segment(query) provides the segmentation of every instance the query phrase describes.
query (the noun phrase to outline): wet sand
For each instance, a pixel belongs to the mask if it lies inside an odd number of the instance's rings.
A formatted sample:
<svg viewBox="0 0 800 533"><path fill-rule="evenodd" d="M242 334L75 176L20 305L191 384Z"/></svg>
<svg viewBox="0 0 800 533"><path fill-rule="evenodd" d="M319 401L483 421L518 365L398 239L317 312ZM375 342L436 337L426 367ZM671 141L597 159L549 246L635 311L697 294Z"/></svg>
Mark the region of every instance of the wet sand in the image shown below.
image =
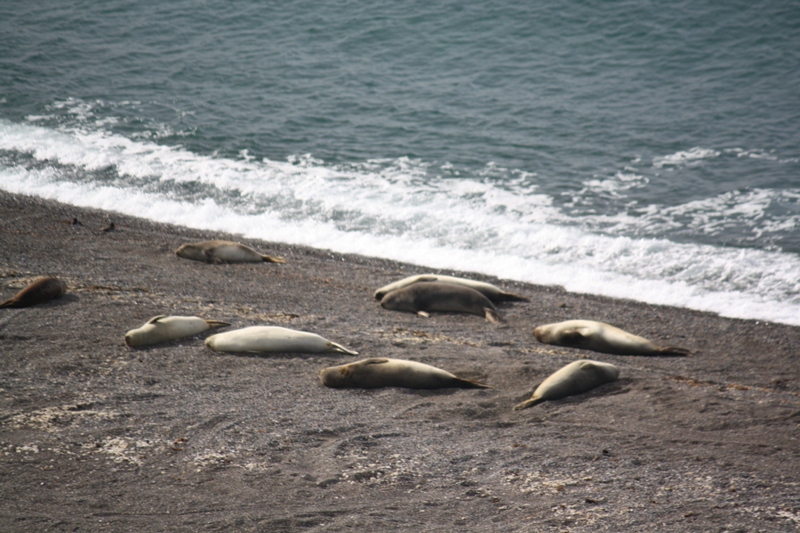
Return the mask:
<svg viewBox="0 0 800 533"><path fill-rule="evenodd" d="M9 531L796 531L800 519L800 328L567 292L559 288L523 284L460 272L530 298L530 303L499 304L505 323L498 327L475 315L434 314L429 318L381 309L372 294L377 287L428 268L161 224L127 216L0 192L0 299L7 299L39 275L55 275L66 281L70 292L58 300L27 309L0 309L0 466L0 530ZM194 315L232 323L221 331L263 323L314 332L361 353L244 355L213 352L202 341L209 334L137 350L124 345L123 334L159 314ZM319 369L371 356L418 360L494 387L486 390L336 390L323 387L316 376ZM662 344L690 348L691 357L615 356L539 344L531 334L536 325L574 318L602 320ZM581 357L617 364L621 379L587 393L513 413L512 406L529 397L536 384L562 366ZM173 251L184 242L231 238L266 253L286 257L286 264L206 264L177 258ZM113 219L118 231L102 232ZM76 216L83 226L68 224Z"/></svg>

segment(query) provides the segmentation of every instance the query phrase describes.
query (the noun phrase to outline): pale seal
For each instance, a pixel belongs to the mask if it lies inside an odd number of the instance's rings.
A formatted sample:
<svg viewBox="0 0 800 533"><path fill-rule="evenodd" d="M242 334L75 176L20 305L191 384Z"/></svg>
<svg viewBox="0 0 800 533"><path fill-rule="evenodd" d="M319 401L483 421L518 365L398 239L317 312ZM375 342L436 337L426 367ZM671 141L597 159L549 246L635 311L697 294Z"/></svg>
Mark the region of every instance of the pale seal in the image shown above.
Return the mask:
<svg viewBox="0 0 800 533"><path fill-rule="evenodd" d="M249 352L253 353L270 352L300 352L313 353L334 352L358 355L358 353L326 339L316 334L274 326L254 326L209 336L205 342L208 347L215 351L232 352Z"/></svg>
<svg viewBox="0 0 800 533"><path fill-rule="evenodd" d="M460 312L481 315L491 322L496 323L503 322L493 303L480 292L465 286L435 281L420 283L415 283L388 293L382 298L380 305L386 309L416 313L427 317L429 311L440 312Z"/></svg>
<svg viewBox="0 0 800 533"><path fill-rule="evenodd" d="M437 281L466 286L481 293L495 303L507 301L530 301L528 298L511 293L506 292L499 288L491 284L465 278L434 274L422 274L420 275L410 276L382 287L375 291L374 295L377 300L381 300L387 293L410 285L414 283L422 282Z"/></svg>
<svg viewBox="0 0 800 533"><path fill-rule="evenodd" d="M28 307L43 303L61 296L67 292L67 286L63 281L54 277L39 277L28 285L11 298L0 303L0 308L19 308Z"/></svg>
<svg viewBox="0 0 800 533"><path fill-rule="evenodd" d="M220 327L229 326L229 323L213 320L206 320L193 316L172 316L160 315L152 318L140 327L129 331L125 335L125 343L132 347L151 345L196 335L214 327Z"/></svg>
<svg viewBox="0 0 800 533"><path fill-rule="evenodd" d="M544 325L535 328L534 333L535 338L542 343L583 349L619 355L689 355L690 351L683 348L670 346L661 347L646 339L632 334L610 325L600 322L585 320L570 320L562 322Z"/></svg>
<svg viewBox="0 0 800 533"><path fill-rule="evenodd" d="M399 387L417 389L459 388L490 388L489 386L473 381L460 378L444 370L422 363L406 360L383 358L370 358L348 364L323 369L318 374L323 385L333 388L363 388L367 389L387 387Z"/></svg>
<svg viewBox="0 0 800 533"><path fill-rule="evenodd" d="M268 262L279 263L285 263L285 259L281 257L277 257L261 254L253 249L240 243L231 241L217 240L213 240L181 245L175 252L178 257L187 259L212 263Z"/></svg>
<svg viewBox="0 0 800 533"><path fill-rule="evenodd" d="M535 390L531 398L517 405L512 409L519 410L533 406L544 401L556 400L573 395L581 394L606 383L614 381L619 377L619 368L611 364L588 360L578 360L563 367L544 380Z"/></svg>

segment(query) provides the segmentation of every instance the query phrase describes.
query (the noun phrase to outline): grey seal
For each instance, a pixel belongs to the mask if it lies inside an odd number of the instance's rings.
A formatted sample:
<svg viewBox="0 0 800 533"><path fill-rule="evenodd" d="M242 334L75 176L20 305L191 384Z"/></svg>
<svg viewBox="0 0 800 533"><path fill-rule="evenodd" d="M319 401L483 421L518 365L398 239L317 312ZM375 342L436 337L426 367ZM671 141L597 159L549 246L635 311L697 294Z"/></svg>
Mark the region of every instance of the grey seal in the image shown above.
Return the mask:
<svg viewBox="0 0 800 533"><path fill-rule="evenodd" d="M179 247L175 252L178 257L187 259L212 263L270 262L277 263L285 263L285 259L281 257L276 257L262 254L249 247L232 241L216 240L185 244Z"/></svg>
<svg viewBox="0 0 800 533"><path fill-rule="evenodd" d="M429 311L440 312L462 312L483 316L489 321L495 323L503 322L492 302L485 296L479 292L466 286L436 281L416 283L388 292L381 300L380 305L386 309L416 313L427 317Z"/></svg>
<svg viewBox="0 0 800 533"><path fill-rule="evenodd" d="M491 284L466 278L428 273L419 275L410 276L384 286L375 291L374 296L377 300L381 300L386 294L394 290L400 289L415 283L424 282L437 281L466 286L481 293L488 298L494 303L498 303L506 301L530 301L528 298L515 294L507 292Z"/></svg>

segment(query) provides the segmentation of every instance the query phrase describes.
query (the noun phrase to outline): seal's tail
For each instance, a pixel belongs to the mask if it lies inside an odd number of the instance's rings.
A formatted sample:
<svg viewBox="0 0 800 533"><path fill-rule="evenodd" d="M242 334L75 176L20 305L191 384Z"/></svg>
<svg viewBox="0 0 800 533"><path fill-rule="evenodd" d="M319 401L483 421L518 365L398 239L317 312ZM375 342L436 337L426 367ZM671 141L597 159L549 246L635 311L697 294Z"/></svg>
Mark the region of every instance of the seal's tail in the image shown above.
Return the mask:
<svg viewBox="0 0 800 533"><path fill-rule="evenodd" d="M669 346L665 347L659 347L656 353L660 355L690 356L692 351L682 348L673 346Z"/></svg>
<svg viewBox="0 0 800 533"><path fill-rule="evenodd" d="M530 302L529 298L519 295L513 293L503 292L498 299L500 301L517 301Z"/></svg>
<svg viewBox="0 0 800 533"><path fill-rule="evenodd" d="M273 256L266 255L262 254L262 259L264 262L279 263L285 263L286 261L283 257Z"/></svg>
<svg viewBox="0 0 800 533"><path fill-rule="evenodd" d="M490 389L494 387L475 381L462 378L457 378L457 383L460 388L468 389L473 388Z"/></svg>
<svg viewBox="0 0 800 533"><path fill-rule="evenodd" d="M351 355L358 355L358 352L350 350L346 348L339 344L329 341L328 346L330 350L334 352L345 353Z"/></svg>
<svg viewBox="0 0 800 533"><path fill-rule="evenodd" d="M520 403L513 407L513 410L516 411L528 408L536 405L544 401L542 398L532 398Z"/></svg>

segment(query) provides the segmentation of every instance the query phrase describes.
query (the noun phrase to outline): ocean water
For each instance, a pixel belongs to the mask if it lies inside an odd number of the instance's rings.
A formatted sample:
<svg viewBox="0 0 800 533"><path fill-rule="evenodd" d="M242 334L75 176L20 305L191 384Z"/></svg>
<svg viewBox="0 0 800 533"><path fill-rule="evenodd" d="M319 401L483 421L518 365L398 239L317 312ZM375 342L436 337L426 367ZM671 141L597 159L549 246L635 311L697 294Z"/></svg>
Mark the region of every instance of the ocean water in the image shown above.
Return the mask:
<svg viewBox="0 0 800 533"><path fill-rule="evenodd" d="M0 189L246 236L408 261L429 268L467 270L578 291L710 311L725 315L800 325L800 5L788 2L601 2L570 0L538 6L504 0L477 5L447 0L396 2L257 2L253 0L153 3L112 0L100 2L31 2L6 7L0 22Z"/></svg>

